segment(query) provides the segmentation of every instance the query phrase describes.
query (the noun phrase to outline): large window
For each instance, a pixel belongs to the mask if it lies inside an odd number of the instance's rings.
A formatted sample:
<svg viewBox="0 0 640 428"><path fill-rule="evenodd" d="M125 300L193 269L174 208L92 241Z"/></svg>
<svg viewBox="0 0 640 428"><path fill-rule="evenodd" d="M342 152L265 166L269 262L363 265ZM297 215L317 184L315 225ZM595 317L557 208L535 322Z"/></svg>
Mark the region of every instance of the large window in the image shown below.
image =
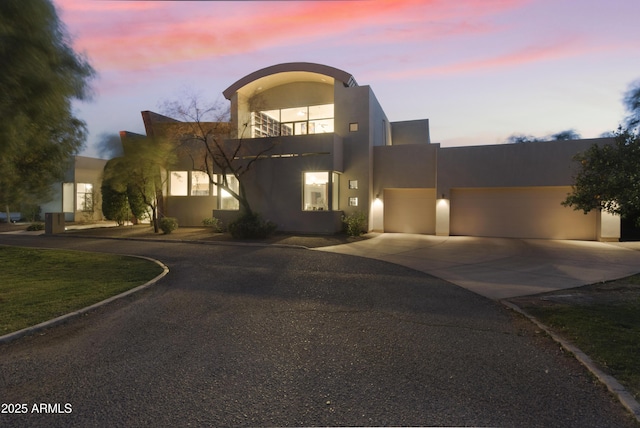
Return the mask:
<svg viewBox="0 0 640 428"><path fill-rule="evenodd" d="M202 171L191 171L191 189L190 196L210 196L210 186L209 177L207 173Z"/></svg>
<svg viewBox="0 0 640 428"><path fill-rule="evenodd" d="M77 183L77 187L76 191L77 195L76 202L76 209L79 211L92 212L94 208L93 188L93 184L87 183Z"/></svg>
<svg viewBox="0 0 640 428"><path fill-rule="evenodd" d="M252 138L295 135L302 135L322 133L330 133L334 132L334 104L318 105L254 112L252 114Z"/></svg>
<svg viewBox="0 0 640 428"><path fill-rule="evenodd" d="M208 174L203 171L171 171L169 175L169 194L172 196L209 196L211 193L211 186Z"/></svg>
<svg viewBox="0 0 640 428"><path fill-rule="evenodd" d="M216 192L219 196L218 201L219 201L218 205L220 210L239 210L239 201L235 198L228 192L224 189L220 188L220 190ZM227 178L228 185L234 193L239 193L239 185L238 181L234 175L230 174L226 176ZM216 179L221 181L221 176ZM219 186L215 186L216 188Z"/></svg>
<svg viewBox="0 0 640 428"><path fill-rule="evenodd" d="M171 171L169 179L169 192L171 196L188 196L188 171Z"/></svg>
<svg viewBox="0 0 640 428"><path fill-rule="evenodd" d="M327 171L320 171L318 172L305 172L303 179L303 210L308 211L339 210L338 201L339 175L336 173L331 173Z"/></svg>

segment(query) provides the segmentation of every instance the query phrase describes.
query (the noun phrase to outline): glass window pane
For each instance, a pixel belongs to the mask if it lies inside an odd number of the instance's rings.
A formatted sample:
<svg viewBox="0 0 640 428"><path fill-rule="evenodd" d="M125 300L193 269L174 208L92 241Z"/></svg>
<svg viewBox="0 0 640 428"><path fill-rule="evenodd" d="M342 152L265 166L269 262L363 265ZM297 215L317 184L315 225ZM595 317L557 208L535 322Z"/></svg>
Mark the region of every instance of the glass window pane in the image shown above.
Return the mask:
<svg viewBox="0 0 640 428"><path fill-rule="evenodd" d="M268 111L262 111L261 113L271 119L276 121L280 121L280 110L270 110Z"/></svg>
<svg viewBox="0 0 640 428"><path fill-rule="evenodd" d="M230 193L223 189L220 189L220 209L227 210L239 210L239 201L230 194ZM237 193L239 190L239 186L238 181L234 175L227 175L227 182L229 187L233 192Z"/></svg>
<svg viewBox="0 0 640 428"><path fill-rule="evenodd" d="M210 190L209 179L208 174L202 171L191 171L191 196L207 196L210 194Z"/></svg>
<svg viewBox="0 0 640 428"><path fill-rule="evenodd" d="M303 121L308 120L308 107L297 107L295 108L281 109L281 122L290 122Z"/></svg>
<svg viewBox="0 0 640 428"><path fill-rule="evenodd" d="M281 134L279 135L286 136L293 135L293 124L289 124L291 123L287 124L282 124L281 129Z"/></svg>
<svg viewBox="0 0 640 428"><path fill-rule="evenodd" d="M334 119L324 119L320 120L309 121L309 134L326 133L334 133Z"/></svg>
<svg viewBox="0 0 640 428"><path fill-rule="evenodd" d="M74 212L74 183L63 183L63 212Z"/></svg>
<svg viewBox="0 0 640 428"><path fill-rule="evenodd" d="M303 201L303 209L312 211L323 210L328 210L328 192L329 172L305 172L303 190L304 194Z"/></svg>
<svg viewBox="0 0 640 428"><path fill-rule="evenodd" d="M294 124L295 126L295 135L306 135L307 133L307 122L299 122Z"/></svg>
<svg viewBox="0 0 640 428"><path fill-rule="evenodd" d="M324 104L326 105L309 106L309 120L318 119L329 119L334 118L334 104Z"/></svg>
<svg viewBox="0 0 640 428"><path fill-rule="evenodd" d="M188 196L188 175L187 171L172 171L170 175L170 181L169 185L170 189L169 191L172 196Z"/></svg>
<svg viewBox="0 0 640 428"><path fill-rule="evenodd" d="M76 188L76 210L81 211L93 211L93 185L89 183L77 183Z"/></svg>

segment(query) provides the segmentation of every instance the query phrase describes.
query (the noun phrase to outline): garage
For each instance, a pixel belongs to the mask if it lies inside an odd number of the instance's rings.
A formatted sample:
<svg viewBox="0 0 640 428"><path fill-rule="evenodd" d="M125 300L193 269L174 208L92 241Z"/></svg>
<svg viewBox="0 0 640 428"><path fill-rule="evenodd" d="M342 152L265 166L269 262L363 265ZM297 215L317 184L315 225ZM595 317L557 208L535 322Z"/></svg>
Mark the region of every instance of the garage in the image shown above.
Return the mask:
<svg viewBox="0 0 640 428"><path fill-rule="evenodd" d="M384 207L383 211L384 215L384 232L408 233L431 234L435 234L435 211L436 193L434 188L397 188L395 189L384 189Z"/></svg>
<svg viewBox="0 0 640 428"><path fill-rule="evenodd" d="M594 211L586 215L581 211L576 211L560 204L571 190L569 186L548 187L481 188L456 188L451 190L450 235L523 238L562 239L595 240L596 236L597 215Z"/></svg>

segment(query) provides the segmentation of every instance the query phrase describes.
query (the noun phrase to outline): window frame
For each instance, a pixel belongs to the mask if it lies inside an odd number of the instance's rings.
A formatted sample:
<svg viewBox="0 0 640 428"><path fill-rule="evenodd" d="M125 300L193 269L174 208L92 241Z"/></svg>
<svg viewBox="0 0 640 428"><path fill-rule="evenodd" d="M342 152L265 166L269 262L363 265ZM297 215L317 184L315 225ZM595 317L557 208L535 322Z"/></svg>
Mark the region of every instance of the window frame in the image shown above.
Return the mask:
<svg viewBox="0 0 640 428"><path fill-rule="evenodd" d="M95 208L94 186L93 183L76 183L76 201L75 210L82 212L93 212ZM80 190L80 186L85 186L83 191ZM89 190L86 189L88 185Z"/></svg>
<svg viewBox="0 0 640 428"><path fill-rule="evenodd" d="M329 170L314 170L310 171L302 171L301 206L302 211L307 212L316 212L339 211L339 187L340 175L338 172ZM307 174L319 174L321 173L326 174L327 181L323 183L325 187L323 198L326 209L322 208L318 209L317 204L307 200L307 185L312 185L312 183L307 184Z"/></svg>

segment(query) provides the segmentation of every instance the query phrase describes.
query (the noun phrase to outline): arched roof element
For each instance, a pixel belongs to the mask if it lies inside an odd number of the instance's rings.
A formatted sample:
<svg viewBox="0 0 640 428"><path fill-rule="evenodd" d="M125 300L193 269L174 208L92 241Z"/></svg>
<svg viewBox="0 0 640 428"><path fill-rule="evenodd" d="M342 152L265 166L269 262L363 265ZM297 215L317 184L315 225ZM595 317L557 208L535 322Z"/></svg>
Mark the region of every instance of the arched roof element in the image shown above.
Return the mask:
<svg viewBox="0 0 640 428"><path fill-rule="evenodd" d="M255 90L259 90L277 86L288 81L321 81L326 82L328 77L334 82L339 82L348 87L357 86L356 82L352 75L339 69L321 64L301 62L285 63L267 67L252 73L238 80L223 92L226 99L230 99L238 91L248 86ZM283 74L280 80L277 75Z"/></svg>

